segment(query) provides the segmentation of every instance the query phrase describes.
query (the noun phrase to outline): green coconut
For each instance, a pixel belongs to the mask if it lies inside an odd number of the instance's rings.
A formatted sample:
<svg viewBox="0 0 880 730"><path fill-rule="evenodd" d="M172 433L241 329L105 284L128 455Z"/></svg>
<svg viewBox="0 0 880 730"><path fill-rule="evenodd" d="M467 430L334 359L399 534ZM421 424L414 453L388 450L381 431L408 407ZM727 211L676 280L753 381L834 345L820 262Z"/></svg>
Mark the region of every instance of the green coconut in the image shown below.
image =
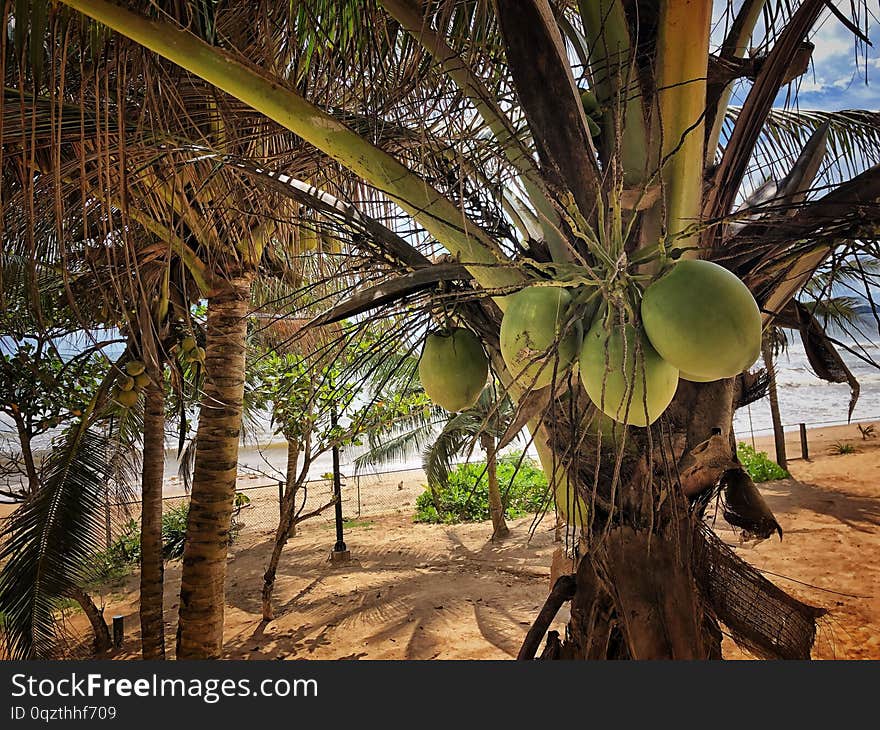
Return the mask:
<svg viewBox="0 0 880 730"><path fill-rule="evenodd" d="M122 391L130 391L134 388L135 382L133 378L129 376L125 375L121 375L117 380L117 384L118 388Z"/></svg>
<svg viewBox="0 0 880 730"><path fill-rule="evenodd" d="M454 412L464 410L474 405L486 384L488 373L488 359L479 339L469 330L458 328L446 333L438 332L427 335L419 366L419 376L424 389L433 402L445 409Z"/></svg>
<svg viewBox="0 0 880 730"><path fill-rule="evenodd" d="M145 372L144 372L134 377L134 381L135 389L140 390L144 389L150 384L151 380L150 376Z"/></svg>
<svg viewBox="0 0 880 730"><path fill-rule="evenodd" d="M190 336L186 336L180 343L181 351L185 353L191 351L197 347L197 343L194 337Z"/></svg>
<svg viewBox="0 0 880 730"><path fill-rule="evenodd" d="M126 408L130 408L136 405L138 401L138 393L133 390L119 390L114 392L114 400L120 405Z"/></svg>
<svg viewBox="0 0 880 730"><path fill-rule="evenodd" d="M649 286L642 297L641 314L645 331L651 343L662 358L687 374L689 379L705 382L734 376L750 367L760 355L762 323L758 306L745 284L727 269L708 261L687 259L679 262L669 272Z"/></svg>
<svg viewBox="0 0 880 730"><path fill-rule="evenodd" d="M576 525L586 530L588 522L588 512L587 505L576 492L574 486L570 486L567 479L563 478L557 481L554 491L556 506L559 514L567 524Z"/></svg>
<svg viewBox="0 0 880 730"><path fill-rule="evenodd" d="M563 336L562 331L569 317L572 298L566 290L558 287L529 287L509 296L500 331L500 347L502 356L513 377L537 390L551 384L555 371L558 377L564 374L576 356L582 336L580 323L570 327Z"/></svg>
<svg viewBox="0 0 880 730"><path fill-rule="evenodd" d="M680 371L680 378L687 381L692 382L701 383L710 382L714 382L718 378L710 377L704 377L698 376Z"/></svg>
<svg viewBox="0 0 880 730"><path fill-rule="evenodd" d="M662 359L641 331L630 325L613 325L610 332L605 331L602 318L598 318L584 339L580 360L580 374L587 393L595 405L607 415L619 422L641 427L651 424L665 411L675 394L679 376L678 369Z"/></svg>
<svg viewBox="0 0 880 730"><path fill-rule="evenodd" d="M142 361L133 360L125 363L125 369L128 375L134 377L141 375L145 370L145 365Z"/></svg>

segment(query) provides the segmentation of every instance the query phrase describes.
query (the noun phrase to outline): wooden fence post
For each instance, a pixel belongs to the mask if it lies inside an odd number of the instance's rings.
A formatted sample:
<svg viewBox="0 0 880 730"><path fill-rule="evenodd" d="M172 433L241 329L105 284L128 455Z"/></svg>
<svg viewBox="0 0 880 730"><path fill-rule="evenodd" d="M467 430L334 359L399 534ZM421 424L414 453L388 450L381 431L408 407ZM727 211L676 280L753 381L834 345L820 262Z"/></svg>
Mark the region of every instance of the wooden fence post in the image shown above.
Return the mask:
<svg viewBox="0 0 880 730"><path fill-rule="evenodd" d="M806 424L800 423L799 425L800 433L801 451L802 457L805 461L809 461L809 455Z"/></svg>

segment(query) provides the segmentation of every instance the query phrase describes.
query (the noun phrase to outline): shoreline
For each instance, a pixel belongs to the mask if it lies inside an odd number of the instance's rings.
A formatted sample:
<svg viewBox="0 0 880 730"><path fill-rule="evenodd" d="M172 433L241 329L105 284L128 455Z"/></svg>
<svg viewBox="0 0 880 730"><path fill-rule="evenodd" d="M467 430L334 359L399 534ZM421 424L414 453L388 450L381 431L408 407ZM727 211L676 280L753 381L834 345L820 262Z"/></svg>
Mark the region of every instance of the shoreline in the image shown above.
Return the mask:
<svg viewBox="0 0 880 730"><path fill-rule="evenodd" d="M810 462L802 462L799 430L791 427L785 431L786 456L789 462L805 464L830 455L828 450L837 442L851 444L856 450L856 454L876 448L880 449L880 420L874 421L866 420L843 424L818 425L807 429L807 437ZM399 469L377 470L366 470L357 475L344 473L349 486L357 484L363 489L376 488L390 489L404 483L408 492L418 488L425 481L424 473L420 466L405 466ZM271 474L256 474L248 471L247 467L263 458L258 449L273 451L286 458L286 450L279 448L282 444L245 445L240 452L240 471L237 481L237 488L246 489L264 487L268 489L277 485ZM176 462L167 463L162 497L171 499L185 497L187 493L181 478L177 475ZM738 434L737 442L752 445L760 452L765 452L771 460L776 460L774 438L771 433ZM863 438L857 426L875 425L877 429L877 438ZM0 502L0 520L8 515L15 509L16 504ZM319 477L308 482L312 484L328 484ZM804 470L796 466L791 476L799 479L798 472ZM324 464L319 464L316 470L320 474ZM350 465L342 464L343 471ZM476 451L475 460L480 455Z"/></svg>

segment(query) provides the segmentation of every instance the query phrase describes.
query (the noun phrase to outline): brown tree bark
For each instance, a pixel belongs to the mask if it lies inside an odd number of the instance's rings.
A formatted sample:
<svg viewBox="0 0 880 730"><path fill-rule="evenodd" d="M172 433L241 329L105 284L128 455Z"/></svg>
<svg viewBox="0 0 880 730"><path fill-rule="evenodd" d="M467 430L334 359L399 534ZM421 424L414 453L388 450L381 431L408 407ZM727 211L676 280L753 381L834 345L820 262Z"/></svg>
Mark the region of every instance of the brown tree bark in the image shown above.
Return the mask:
<svg viewBox="0 0 880 730"><path fill-rule="evenodd" d="M76 586L71 586L67 591L69 597L77 601L89 621L94 635L93 650L96 655L106 652L111 647L111 640L109 628L100 609L96 606L87 592Z"/></svg>
<svg viewBox="0 0 880 730"><path fill-rule="evenodd" d="M298 484L296 473L296 465L300 448L298 443L293 440L288 440L288 449L287 481L281 507L281 514L276 532L273 550L264 575L264 583L261 595L262 609L262 617L264 621L271 621L274 617L271 601L278 566L284 546L289 538L295 534L296 514L296 495Z"/></svg>
<svg viewBox="0 0 880 730"><path fill-rule="evenodd" d="M31 439L23 418L17 409L13 411L13 416L19 436L20 446L28 481L28 496L34 495L40 487L40 481L33 454Z"/></svg>
<svg viewBox="0 0 880 730"><path fill-rule="evenodd" d="M486 453L487 459L488 500L493 529L491 540L502 539L510 533L504 517L504 507L497 476L497 458L495 438L490 434L483 432L480 436L481 444Z"/></svg>
<svg viewBox="0 0 880 730"><path fill-rule="evenodd" d="M162 549L162 501L165 449L164 389L161 380L161 373L151 373L152 380L145 390L143 429L142 492L140 602L140 616L142 653L143 659L165 659L163 598L164 590L164 567Z"/></svg>
<svg viewBox="0 0 880 730"><path fill-rule="evenodd" d="M205 385L201 400L193 481L183 560L177 640L177 658L182 659L219 658L222 649L225 596L226 561L236 482L244 382L246 331L252 274L229 279L208 301Z"/></svg>
<svg viewBox="0 0 880 730"><path fill-rule="evenodd" d="M294 489L297 483L297 465L300 449L299 443L294 439L287 439L288 446L285 487L285 494ZM296 520L291 520L288 537L294 537L296 533Z"/></svg>
<svg viewBox="0 0 880 730"><path fill-rule="evenodd" d="M765 339L762 343L762 356L768 375L768 394L774 433L776 461L783 469L787 470L787 459L784 433L779 406L776 382L775 363L771 345Z"/></svg>
<svg viewBox="0 0 880 730"><path fill-rule="evenodd" d="M724 484L727 505L725 515L765 538L779 527L736 459L732 428L734 380L703 384L681 382L675 399L663 420L650 429L630 429L625 440L615 439L606 447L576 434L585 410L572 421L555 412L538 434L556 453L592 514L582 538L585 551L581 554L566 641L553 640L543 655L554 658L708 659L721 657L718 618L744 625L740 635L751 633L746 596L765 598L779 611L780 625L797 624L802 636L787 637L785 646L775 646L774 627L756 627L754 646L766 656L809 658L813 609L789 598L759 575L741 572L735 556L722 554L723 544L707 542L701 523L701 508ZM725 572L744 582L729 589L717 578ZM789 621L782 614L788 610L797 621Z"/></svg>

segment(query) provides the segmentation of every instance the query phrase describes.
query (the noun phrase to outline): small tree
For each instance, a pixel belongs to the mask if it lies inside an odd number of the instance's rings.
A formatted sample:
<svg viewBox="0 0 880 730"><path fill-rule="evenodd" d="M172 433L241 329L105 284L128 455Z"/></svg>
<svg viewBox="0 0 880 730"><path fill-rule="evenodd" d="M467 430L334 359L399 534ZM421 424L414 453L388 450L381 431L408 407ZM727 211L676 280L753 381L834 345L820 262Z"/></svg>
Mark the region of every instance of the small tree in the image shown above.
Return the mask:
<svg viewBox="0 0 880 730"><path fill-rule="evenodd" d="M271 556L264 577L262 596L263 621L273 619L271 599L275 578L283 547L295 531L296 525L319 514L334 504L333 499L306 511L306 499L298 506L298 497L308 479L310 470L317 458L335 448L359 445L362 435L385 428L402 417L409 417L414 410L427 408L427 398L422 394L412 394L408 397L394 396L384 400L358 401L360 381L351 379L351 369L361 348L356 347L326 360L323 368L316 368L309 359L292 353L281 354L272 349L262 351L254 358L249 381L250 399L255 406L269 410L275 431L287 442L287 461L280 519Z"/></svg>

